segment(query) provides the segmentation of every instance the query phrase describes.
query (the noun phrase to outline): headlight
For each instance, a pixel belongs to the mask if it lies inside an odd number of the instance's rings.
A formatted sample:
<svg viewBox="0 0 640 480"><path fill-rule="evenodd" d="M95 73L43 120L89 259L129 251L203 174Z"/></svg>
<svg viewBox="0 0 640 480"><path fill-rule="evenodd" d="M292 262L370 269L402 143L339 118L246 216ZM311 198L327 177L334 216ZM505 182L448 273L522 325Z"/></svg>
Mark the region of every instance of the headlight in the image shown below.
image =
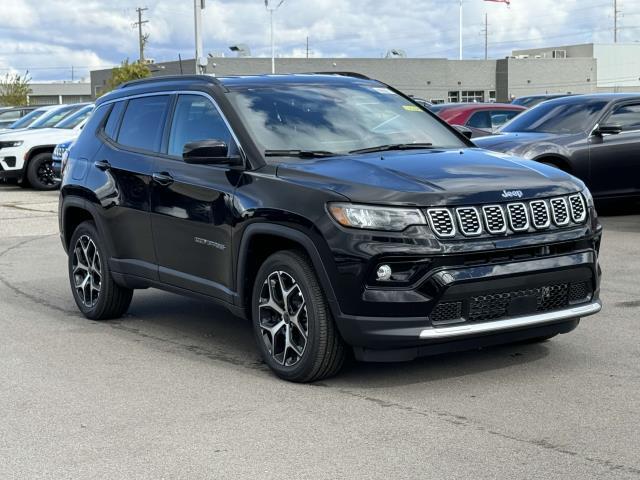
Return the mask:
<svg viewBox="0 0 640 480"><path fill-rule="evenodd" d="M592 195L587 187L585 187L582 191L582 195L583 195L586 201L588 207L594 207L594 200Z"/></svg>
<svg viewBox="0 0 640 480"><path fill-rule="evenodd" d="M17 147L21 146L24 142L19 140L14 140L16 141L6 141L0 142L0 149L3 148L8 148Z"/></svg>
<svg viewBox="0 0 640 480"><path fill-rule="evenodd" d="M382 207L344 203L332 203L327 207L331 215L341 226L353 228L390 231L401 231L412 225L426 225L426 220L420 209L406 208Z"/></svg>

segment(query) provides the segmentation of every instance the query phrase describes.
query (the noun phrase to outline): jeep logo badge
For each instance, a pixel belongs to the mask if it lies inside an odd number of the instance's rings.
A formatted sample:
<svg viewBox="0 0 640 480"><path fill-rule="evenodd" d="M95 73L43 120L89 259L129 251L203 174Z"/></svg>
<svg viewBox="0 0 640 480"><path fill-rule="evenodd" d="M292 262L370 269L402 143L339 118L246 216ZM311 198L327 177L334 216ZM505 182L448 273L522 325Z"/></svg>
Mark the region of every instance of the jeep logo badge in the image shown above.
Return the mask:
<svg viewBox="0 0 640 480"><path fill-rule="evenodd" d="M504 190L503 191L501 196L504 198L514 198L514 197L518 198L522 198L523 194L524 193L520 190L514 190L510 191Z"/></svg>

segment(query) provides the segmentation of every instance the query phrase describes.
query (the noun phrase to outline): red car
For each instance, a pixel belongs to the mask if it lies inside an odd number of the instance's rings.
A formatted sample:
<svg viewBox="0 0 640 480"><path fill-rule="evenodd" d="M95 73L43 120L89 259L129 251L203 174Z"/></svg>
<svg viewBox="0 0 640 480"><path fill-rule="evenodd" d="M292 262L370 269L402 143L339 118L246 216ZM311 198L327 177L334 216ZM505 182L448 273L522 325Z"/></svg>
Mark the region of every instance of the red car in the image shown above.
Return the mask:
<svg viewBox="0 0 640 480"><path fill-rule="evenodd" d="M452 125L461 125L474 130L474 136L480 136L475 131L478 130L489 135L494 132L501 126L527 108L518 105L495 103L450 103L448 104L433 105L430 109L448 123Z"/></svg>

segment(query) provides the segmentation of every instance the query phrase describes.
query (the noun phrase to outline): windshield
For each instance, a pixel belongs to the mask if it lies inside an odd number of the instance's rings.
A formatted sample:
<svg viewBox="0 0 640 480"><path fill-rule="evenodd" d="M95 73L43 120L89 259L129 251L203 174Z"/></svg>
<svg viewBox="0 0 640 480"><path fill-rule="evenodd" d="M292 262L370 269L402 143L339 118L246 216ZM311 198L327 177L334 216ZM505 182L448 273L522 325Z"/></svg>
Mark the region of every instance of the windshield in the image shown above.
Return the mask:
<svg viewBox="0 0 640 480"><path fill-rule="evenodd" d="M583 100L579 103L575 102L568 103L544 102L527 111L523 112L501 128L500 132L530 132L572 134L588 131L593 125L607 102L593 99L594 100Z"/></svg>
<svg viewBox="0 0 640 480"><path fill-rule="evenodd" d="M93 110L93 105L89 105L72 114L60 122L55 125L55 128L72 129L89 117Z"/></svg>
<svg viewBox="0 0 640 480"><path fill-rule="evenodd" d="M74 112L79 108L77 105L72 105L63 107L49 111L44 114L30 125L29 128L49 128L53 127L69 115Z"/></svg>
<svg viewBox="0 0 640 480"><path fill-rule="evenodd" d="M370 84L326 85L294 84L252 88L234 91L229 95L238 112L257 143L264 150L289 150L318 151L343 154L351 151L392 144L423 144L438 148L457 148L466 147L465 143L438 121L419 107L385 87Z"/></svg>
<svg viewBox="0 0 640 480"><path fill-rule="evenodd" d="M43 115L47 111L43 110L34 110L29 113L6 128L12 129L25 128L27 127L38 118Z"/></svg>

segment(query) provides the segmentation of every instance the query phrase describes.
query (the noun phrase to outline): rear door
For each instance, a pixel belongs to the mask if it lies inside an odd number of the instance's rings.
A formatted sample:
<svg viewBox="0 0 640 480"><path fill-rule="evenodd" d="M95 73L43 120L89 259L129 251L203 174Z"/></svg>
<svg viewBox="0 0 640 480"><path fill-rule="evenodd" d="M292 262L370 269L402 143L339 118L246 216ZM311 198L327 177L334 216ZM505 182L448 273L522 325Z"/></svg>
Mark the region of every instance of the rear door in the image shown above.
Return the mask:
<svg viewBox="0 0 640 480"><path fill-rule="evenodd" d="M152 236L150 213L150 183L155 160L161 149L164 126L171 96L167 95L152 95L116 102L104 128L105 141L96 158L96 168L104 172L106 179L103 185L95 189L105 212L104 217L112 234L112 268L116 271L153 279L157 279L157 267Z"/></svg>
<svg viewBox="0 0 640 480"><path fill-rule="evenodd" d="M640 101L636 101L617 105L613 107L612 111L601 120L599 124L621 124L622 133L615 135L592 136L590 146L591 188L596 196L608 196L627 195L640 193Z"/></svg>
<svg viewBox="0 0 640 480"><path fill-rule="evenodd" d="M238 155L238 147L222 114L209 96L195 93L181 94L176 97L172 116L165 141L165 156L155 160L156 180L151 188L152 204L152 227L159 267L159 277L162 282L189 290L217 297L227 301L232 301L232 287L231 236L233 193L241 172L225 166L187 164L182 159L183 146L187 143L199 140L221 140L226 142L232 155Z"/></svg>

